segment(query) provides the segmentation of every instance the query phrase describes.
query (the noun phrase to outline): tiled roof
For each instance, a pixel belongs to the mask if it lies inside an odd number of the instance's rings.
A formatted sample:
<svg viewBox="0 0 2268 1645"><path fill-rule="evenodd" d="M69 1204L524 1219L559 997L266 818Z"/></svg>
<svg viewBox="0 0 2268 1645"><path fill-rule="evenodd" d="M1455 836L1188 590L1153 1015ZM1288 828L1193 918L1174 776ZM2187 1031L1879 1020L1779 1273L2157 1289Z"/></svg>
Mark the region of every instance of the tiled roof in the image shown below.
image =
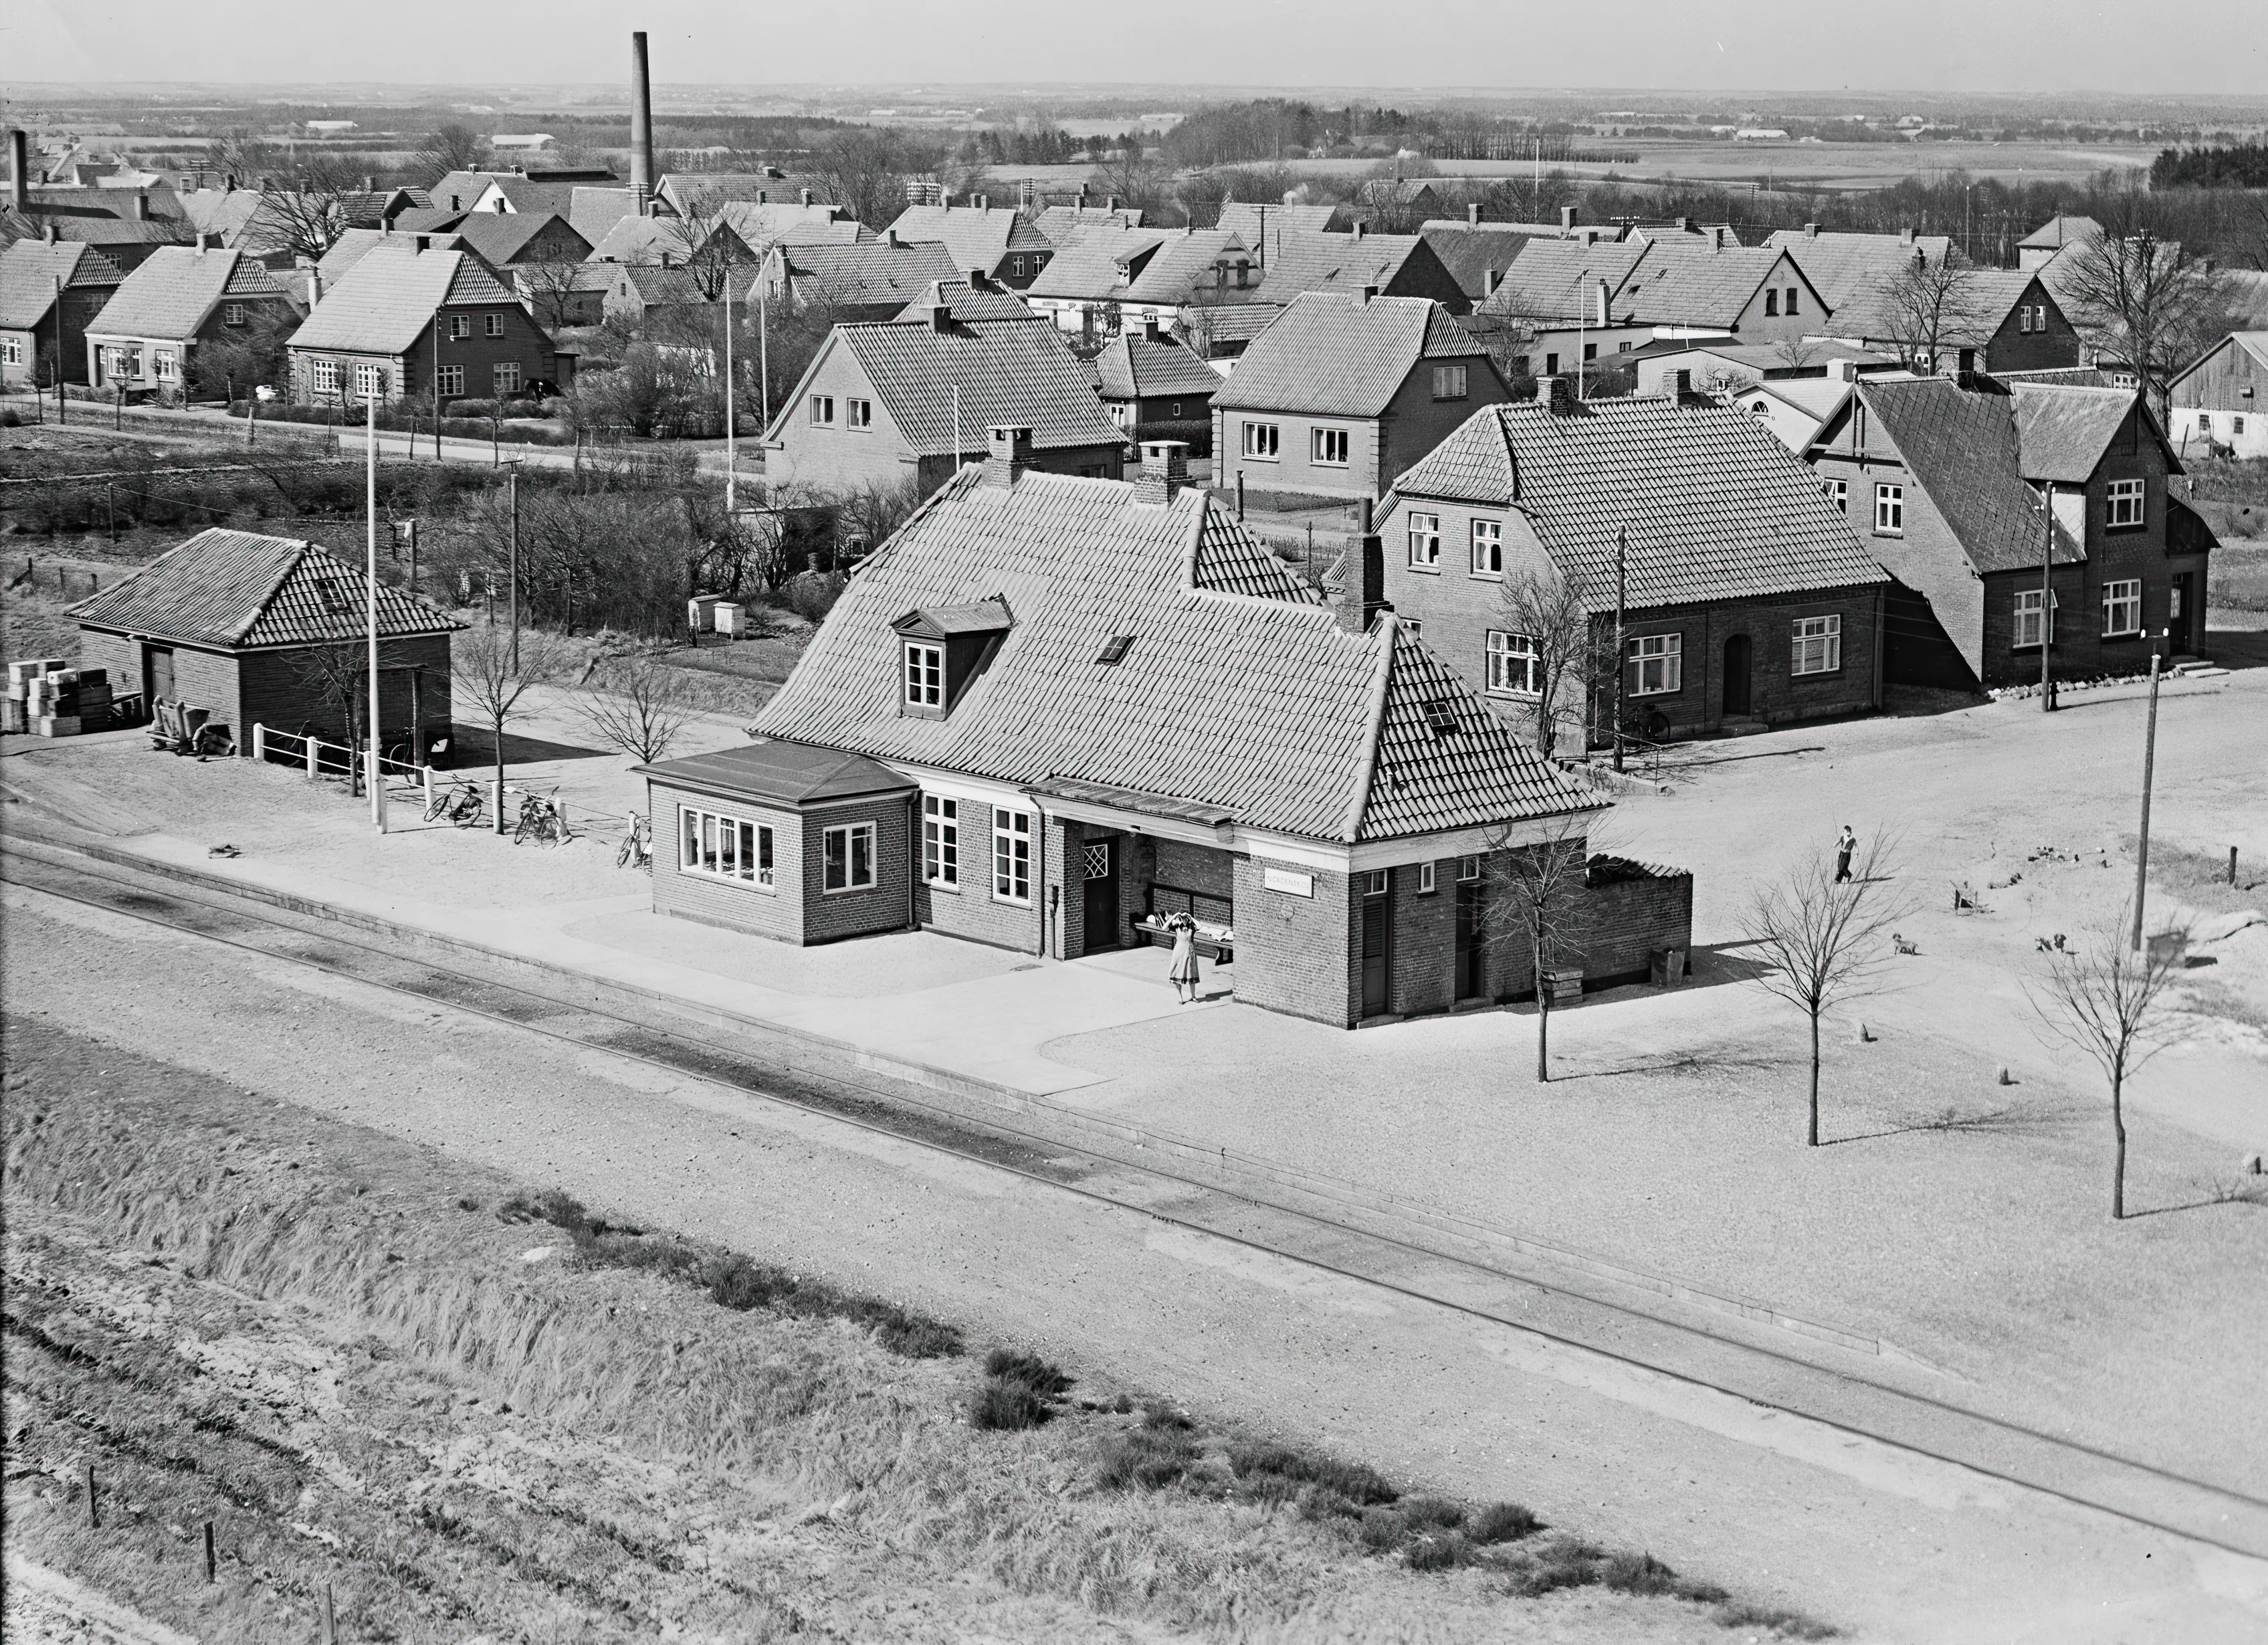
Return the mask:
<svg viewBox="0 0 2268 1645"><path fill-rule="evenodd" d="M1199 489L1186 489L1167 505L1139 505L1134 484L1027 472L1012 489L989 484L974 467L961 470L859 569L785 684L757 718L758 734L1034 788L1116 793L1138 809L1232 819L1247 828L1344 844L1585 810L1598 803L1522 744L1390 614L1363 635L1344 628ZM900 717L897 617L916 607L1003 598L1015 619L991 660L945 719ZM1457 730L1436 738L1427 723L1427 704L1444 704ZM1107 641L1134 637L1115 666L1096 661ZM1224 592L1207 585L1221 569L1253 591Z"/></svg>
<svg viewBox="0 0 2268 1645"><path fill-rule="evenodd" d="M1094 385L1054 326L1021 321L982 321L937 331L928 326L880 322L838 325L827 346L845 348L857 359L907 445L919 455L954 454L954 389L959 390L961 451L980 449L989 426L1030 427L1035 450L1125 443L1126 436L1106 415ZM779 414L784 419L798 404L792 398Z"/></svg>
<svg viewBox="0 0 2268 1645"><path fill-rule="evenodd" d="M1481 314L1556 321L1583 314L1597 323L1595 288L1603 278L1612 300L1651 247L1650 241L1609 242L1538 238L1528 241L1513 260L1496 293L1479 306Z"/></svg>
<svg viewBox="0 0 2268 1645"><path fill-rule="evenodd" d="M940 302L947 306L952 319L965 324L981 321L1027 321L1037 318L1020 295L1012 290L995 284L982 290L974 289L965 277L932 281L895 317L897 323L928 322L930 311Z"/></svg>
<svg viewBox="0 0 2268 1645"><path fill-rule="evenodd" d="M354 228L344 231L315 266L327 291L332 289L370 252L387 244L408 249L416 247L416 236L409 232L373 228ZM429 248L456 249L462 242L459 233L424 232ZM504 222L512 220L512 214L486 214Z"/></svg>
<svg viewBox="0 0 2268 1645"><path fill-rule="evenodd" d="M361 569L307 542L216 527L197 534L65 613L82 624L162 639L229 649L355 639L366 636L366 587ZM379 614L380 638L444 632L465 626L406 591L380 585Z"/></svg>
<svg viewBox="0 0 2268 1645"><path fill-rule="evenodd" d="M0 250L0 328L35 329L52 314L56 280L60 279L67 289L84 289L118 285L124 276L100 251L81 243L21 240Z"/></svg>
<svg viewBox="0 0 2268 1645"><path fill-rule="evenodd" d="M1490 275L1501 278L1524 246L1535 236L1505 225L1484 223L1476 225L1462 219L1432 219L1424 224L1419 235L1441 260L1467 297L1477 304L1491 293Z"/></svg>
<svg viewBox="0 0 2268 1645"><path fill-rule="evenodd" d="M394 245L372 249L328 292L291 339L292 348L398 355L409 349L431 325L442 306L512 303L514 296L482 262L469 252L445 249L417 253L411 246Z"/></svg>
<svg viewBox="0 0 2268 1645"><path fill-rule="evenodd" d="M411 208L397 215L392 225L396 232L422 232L431 233L453 230L467 218L476 215L467 210L448 209L445 207ZM516 214L487 213L479 215L510 217Z"/></svg>
<svg viewBox="0 0 2268 1645"><path fill-rule="evenodd" d="M1829 306L1838 314L1853 300L1878 290L1921 257L1932 267L1942 265L1952 249L1948 235L1905 236L1884 233L1829 232L1808 234L1800 230L1779 230L1765 237L1762 246L1787 251Z"/></svg>
<svg viewBox="0 0 2268 1645"><path fill-rule="evenodd" d="M1141 209L1093 206L1049 205L1042 209L1035 221L1041 232L1059 247L1065 245L1082 229L1095 226L1137 228L1143 226L1145 213Z"/></svg>
<svg viewBox="0 0 2268 1645"><path fill-rule="evenodd" d="M625 290L646 307L708 303L712 300L704 284L703 272L681 266L664 267L636 263L584 265L613 277L605 289L611 294L619 294Z"/></svg>
<svg viewBox="0 0 2268 1645"><path fill-rule="evenodd" d="M588 260L630 263L659 263L666 253L673 261L682 262L694 247L693 232L683 218L673 216L642 216L625 214L613 222L603 235L593 242Z"/></svg>
<svg viewBox="0 0 2268 1645"><path fill-rule="evenodd" d="M841 210L821 203L807 206L775 201L769 203L743 202L726 203L718 210L719 220L754 249L776 242L853 244L879 238Z"/></svg>
<svg viewBox="0 0 2268 1645"><path fill-rule="evenodd" d="M1344 221L1343 207L1327 204L1290 204L1228 201L1224 203L1215 227L1237 234L1245 244L1256 247L1264 225L1272 254L1278 235L1287 232L1327 232Z"/></svg>
<svg viewBox="0 0 2268 1645"><path fill-rule="evenodd" d="M955 270L948 248L939 243L877 240L850 244L792 244L782 248L794 292L800 300L843 307L902 306L917 299L932 283L954 280Z"/></svg>
<svg viewBox="0 0 2268 1645"><path fill-rule="evenodd" d="M1054 257L1028 289L1030 297L1178 305L1217 286L1216 265L1249 258L1235 235L1220 231L1094 228L1082 232Z"/></svg>
<svg viewBox="0 0 2268 1645"><path fill-rule="evenodd" d="M1717 247L1697 239L1681 236L1649 242L1633 242L1646 247L1646 254L1611 300L1611 314L1640 323L1733 327L1761 286L1787 261L1785 254L1771 247ZM1808 307L1817 314L1824 301L1814 292Z"/></svg>
<svg viewBox="0 0 2268 1645"><path fill-rule="evenodd" d="M1368 301L1329 292L1300 296L1248 347L1213 402L1219 406L1332 416L1373 417L1383 411L1415 365L1423 358L1486 360L1486 349L1439 304L1424 298L1375 298Z"/></svg>
<svg viewBox="0 0 2268 1645"><path fill-rule="evenodd" d="M124 279L112 299L87 328L90 334L183 340L194 336L224 297L282 296L283 290L262 264L243 251L161 247Z"/></svg>
<svg viewBox="0 0 2268 1645"><path fill-rule="evenodd" d="M1271 224L1270 248L1257 294L1263 300L1289 303L1298 294L1319 291L1359 291L1367 285L1386 291L1413 262L1438 264L1438 258L1419 235L1286 232L1278 239Z"/></svg>
<svg viewBox="0 0 2268 1645"><path fill-rule="evenodd" d="M2139 392L2115 388L2018 383L2010 386L2022 477L2032 482L2083 484L2092 476L2110 443L2138 408Z"/></svg>
<svg viewBox="0 0 2268 1645"><path fill-rule="evenodd" d="M1519 510L1556 564L1588 590L1593 606L1613 603L1617 531L1626 532L1627 599L1633 608L1650 608L1881 583L1887 576L1860 546L1846 517L1827 502L1812 471L1745 411L1664 397L1585 402L1572 413L1557 413L1535 402L1479 411L1394 483L1394 496L1476 502Z"/></svg>
<svg viewBox="0 0 2268 1645"><path fill-rule="evenodd" d="M679 172L664 174L657 185L656 193L681 212L688 209L709 210L725 203L737 202L799 205L803 189L811 189L814 203L824 205L834 202L833 185L828 178L815 173L789 173L773 169L739 173Z"/></svg>
<svg viewBox="0 0 2268 1645"><path fill-rule="evenodd" d="M1215 345L1248 343L1263 333L1285 312L1282 304L1256 302L1190 305L1184 309L1182 326L1192 336L1209 337Z"/></svg>
<svg viewBox="0 0 2268 1645"><path fill-rule="evenodd" d="M572 228L596 247L616 221L635 213L635 205L627 186L579 184L571 188L563 210ZM543 206L544 210L560 210L563 208L555 203Z"/></svg>
<svg viewBox="0 0 2268 1645"><path fill-rule="evenodd" d="M952 254L955 269L964 272L974 268L993 272L1006 252L1025 250L1052 251L1052 245L1037 227L1012 209L966 206L908 206L890 225L902 240L943 242Z"/></svg>
<svg viewBox="0 0 2268 1645"><path fill-rule="evenodd" d="M493 267L501 267L515 260L533 240L556 224L572 234L572 227L556 212L468 213L454 230L461 244L474 251ZM589 252L589 243L575 234L581 249L570 248L559 261L578 261Z"/></svg>
<svg viewBox="0 0 2268 1645"><path fill-rule="evenodd" d="M2090 217L2080 215L2058 215L2049 219L2018 242L2020 248L2059 249L2073 243L2096 238L2102 233L2101 224Z"/></svg>
<svg viewBox="0 0 2268 1645"><path fill-rule="evenodd" d="M1971 315L1967 323L1946 323L1940 347L1983 349L1996 335L2017 303L2037 284L2043 286L2043 270L1969 269L1955 302L1945 306ZM1837 305L1832 322L1836 331L1843 336L1889 340L1913 330L1913 321L1899 317L1889 285L1896 277L1894 272L1876 286L1859 288L1846 306Z"/></svg>
<svg viewBox="0 0 2268 1645"><path fill-rule="evenodd" d="M30 211L34 215L106 217L135 221L138 197L146 195L149 218L179 225L186 223L186 214L179 196L168 187L136 189L34 185L28 190Z"/></svg>
<svg viewBox="0 0 2268 1645"><path fill-rule="evenodd" d="M2024 480L2012 395L1967 388L1950 379L1933 378L1901 381L1861 380L1857 395L1896 447L1911 481L1932 498L1975 569L1981 573L2036 566L2040 563L2043 526L2038 498ZM2059 522L2056 527L2056 560L2073 564L2084 556Z"/></svg>
<svg viewBox="0 0 2268 1645"><path fill-rule="evenodd" d="M1220 388L1223 380L1186 346L1167 339L1152 340L1137 333L1126 333L1113 340L1095 358L1101 395L1109 400L1180 396L1209 397Z"/></svg>
<svg viewBox="0 0 2268 1645"><path fill-rule="evenodd" d="M182 221L153 219L145 221L90 214L42 214L36 206L27 218L10 210L6 215L20 238L41 238L52 227L59 240L98 246L165 246L187 244L194 235Z"/></svg>

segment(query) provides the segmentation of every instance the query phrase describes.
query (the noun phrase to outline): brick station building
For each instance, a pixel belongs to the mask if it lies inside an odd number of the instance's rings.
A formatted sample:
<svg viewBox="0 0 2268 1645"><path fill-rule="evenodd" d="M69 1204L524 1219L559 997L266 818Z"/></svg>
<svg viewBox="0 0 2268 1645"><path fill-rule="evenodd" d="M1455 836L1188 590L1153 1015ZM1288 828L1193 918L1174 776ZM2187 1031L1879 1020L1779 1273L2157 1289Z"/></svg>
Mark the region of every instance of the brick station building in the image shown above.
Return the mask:
<svg viewBox="0 0 2268 1645"><path fill-rule="evenodd" d="M1535 987L1524 942L1491 940L1505 918L1491 903L1511 855L1547 847L1577 850L1603 801L1518 741L1410 628L1387 612L1323 602L1186 476L1182 446L1152 442L1134 483L1029 470L1020 429L993 428L988 461L962 468L861 567L743 748L648 766L657 910L800 943L920 927L1061 961L1163 938L1167 917L1188 912L1241 1000L1339 1025L1520 997ZM1688 944L1690 876L1594 862L1587 980L1645 974L1653 953Z"/></svg>

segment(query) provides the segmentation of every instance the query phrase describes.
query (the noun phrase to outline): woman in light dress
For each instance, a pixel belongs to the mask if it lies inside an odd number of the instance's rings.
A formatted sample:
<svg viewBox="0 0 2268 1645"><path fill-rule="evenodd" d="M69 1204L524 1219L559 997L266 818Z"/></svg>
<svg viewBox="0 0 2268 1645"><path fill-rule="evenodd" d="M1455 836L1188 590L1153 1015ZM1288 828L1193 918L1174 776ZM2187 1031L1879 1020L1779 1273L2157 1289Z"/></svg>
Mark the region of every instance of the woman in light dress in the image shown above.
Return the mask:
<svg viewBox="0 0 2268 1645"><path fill-rule="evenodd" d="M1195 947L1196 922L1188 912L1176 911L1169 916L1164 924L1174 938L1169 977L1176 987L1180 1003L1193 1003L1197 1001L1200 978L1198 956Z"/></svg>

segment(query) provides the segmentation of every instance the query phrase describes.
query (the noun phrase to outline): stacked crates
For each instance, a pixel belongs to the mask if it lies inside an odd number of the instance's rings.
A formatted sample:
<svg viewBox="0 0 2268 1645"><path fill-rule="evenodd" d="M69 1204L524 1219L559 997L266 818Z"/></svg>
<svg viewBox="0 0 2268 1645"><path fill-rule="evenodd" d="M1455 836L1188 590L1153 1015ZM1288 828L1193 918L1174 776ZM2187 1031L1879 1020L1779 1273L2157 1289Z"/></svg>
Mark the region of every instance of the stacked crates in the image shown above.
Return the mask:
<svg viewBox="0 0 2268 1645"><path fill-rule="evenodd" d="M70 736L106 727L112 714L113 693L104 669L71 668L64 659L24 660L10 664L4 713L0 728L13 733L33 732L46 737Z"/></svg>

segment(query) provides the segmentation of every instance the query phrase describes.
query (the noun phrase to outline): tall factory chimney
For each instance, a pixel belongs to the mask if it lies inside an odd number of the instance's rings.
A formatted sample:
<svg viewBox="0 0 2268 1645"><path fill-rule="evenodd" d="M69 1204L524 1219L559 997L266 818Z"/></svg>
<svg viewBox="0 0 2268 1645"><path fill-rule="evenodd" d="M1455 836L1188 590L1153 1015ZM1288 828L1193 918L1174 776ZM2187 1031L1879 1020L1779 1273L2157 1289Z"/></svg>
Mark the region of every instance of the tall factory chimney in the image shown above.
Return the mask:
<svg viewBox="0 0 2268 1645"><path fill-rule="evenodd" d="M654 183L650 76L646 33L638 30L631 35L630 188L637 214L648 215Z"/></svg>
<svg viewBox="0 0 2268 1645"><path fill-rule="evenodd" d="M29 207L28 140L26 129L14 127L8 133L12 169L11 188L13 207L18 212L28 212Z"/></svg>

